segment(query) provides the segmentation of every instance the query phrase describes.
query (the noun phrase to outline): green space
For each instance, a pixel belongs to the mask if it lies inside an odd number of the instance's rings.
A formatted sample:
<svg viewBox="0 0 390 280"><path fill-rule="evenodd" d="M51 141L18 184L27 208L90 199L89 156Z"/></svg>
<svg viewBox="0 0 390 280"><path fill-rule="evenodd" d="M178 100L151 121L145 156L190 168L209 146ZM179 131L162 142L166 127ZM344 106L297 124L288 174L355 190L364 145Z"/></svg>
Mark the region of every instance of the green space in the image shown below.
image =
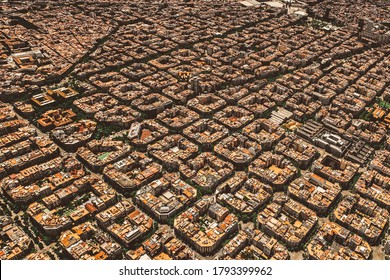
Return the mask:
<svg viewBox="0 0 390 280"><path fill-rule="evenodd" d="M112 152L106 152L104 153L97 158L101 161L102 161L106 159L111 153Z"/></svg>
<svg viewBox="0 0 390 280"><path fill-rule="evenodd" d="M390 103L385 101L380 101L379 104L379 106L386 109L390 109Z"/></svg>

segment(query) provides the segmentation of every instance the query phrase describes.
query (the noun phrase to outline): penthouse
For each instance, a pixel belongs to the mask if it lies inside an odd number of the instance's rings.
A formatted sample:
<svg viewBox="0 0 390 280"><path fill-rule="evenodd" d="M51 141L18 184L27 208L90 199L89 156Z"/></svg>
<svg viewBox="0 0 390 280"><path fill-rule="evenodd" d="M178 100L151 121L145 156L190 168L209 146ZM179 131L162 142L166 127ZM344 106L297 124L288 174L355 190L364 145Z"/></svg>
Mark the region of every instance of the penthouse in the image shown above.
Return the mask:
<svg viewBox="0 0 390 280"><path fill-rule="evenodd" d="M3 122L15 119L16 118L16 114L11 106L0 101L0 106L1 110L0 115L0 122Z"/></svg>
<svg viewBox="0 0 390 280"><path fill-rule="evenodd" d="M33 165L41 163L46 160L50 159L59 154L59 148L46 136L39 137L35 136L28 139L7 147L0 148L0 179L12 173L16 173L25 168Z"/></svg>
<svg viewBox="0 0 390 280"><path fill-rule="evenodd" d="M148 153L152 156L158 160L163 163L163 165L169 169L173 169L177 170L182 162L186 162L188 159L192 158L197 154L198 150L198 146L194 144L179 134L167 136L161 140L160 140L155 143L148 146Z"/></svg>
<svg viewBox="0 0 390 280"><path fill-rule="evenodd" d="M242 108L240 108L236 106L229 106L214 114L214 119L218 122L224 125L233 131L237 130L241 128L250 122L254 119L254 115L250 112Z"/></svg>
<svg viewBox="0 0 390 280"><path fill-rule="evenodd" d="M118 202L114 205L107 209L99 213L95 216L97 222L100 227L105 228L106 228L117 220L123 218L130 213L135 210L134 205L128 200L123 200Z"/></svg>
<svg viewBox="0 0 390 280"><path fill-rule="evenodd" d="M245 87L237 86L233 87L229 87L229 88L217 91L216 94L217 95L221 97L230 105L236 105L237 103L238 102L247 95L249 94L249 90Z"/></svg>
<svg viewBox="0 0 390 280"><path fill-rule="evenodd" d="M228 238L228 236L232 234L238 230L238 221L237 217L229 213L228 209L217 204L211 204L207 199L203 199L196 202L195 205L179 215L174 221L174 227L175 233L194 248L198 252L203 255L209 255L216 251L222 242Z"/></svg>
<svg viewBox="0 0 390 280"><path fill-rule="evenodd" d="M127 80L125 77L115 72L107 72L109 73L100 74L96 74L89 78L89 80L91 83L104 91L106 91L112 87L115 87L126 82Z"/></svg>
<svg viewBox="0 0 390 280"><path fill-rule="evenodd" d="M369 170L364 172L356 183L355 188L358 194L365 198L372 200L382 207L390 211L390 190L389 192L390 177L381 174L375 170Z"/></svg>
<svg viewBox="0 0 390 280"><path fill-rule="evenodd" d="M364 141L372 146L373 145L375 146L380 145L385 138L387 130L383 127L378 125L373 122L369 122L362 120L353 120L352 125L348 128L347 132L351 134L358 139L360 139Z"/></svg>
<svg viewBox="0 0 390 280"><path fill-rule="evenodd" d="M273 260L286 260L290 259L289 253L286 247L283 245L276 239L259 230L255 229L253 233L252 242L253 246L255 247L253 251L254 255L260 259Z"/></svg>
<svg viewBox="0 0 390 280"><path fill-rule="evenodd" d="M172 52L172 56L173 56L183 62L185 62L187 63L197 59L200 57L200 54L197 52L190 49L186 49L182 48L184 49L179 49Z"/></svg>
<svg viewBox="0 0 390 280"><path fill-rule="evenodd" d="M275 152L283 155L290 160L296 163L302 169L307 169L314 159L320 155L317 148L303 140L292 134L290 134L278 143L275 147Z"/></svg>
<svg viewBox="0 0 390 280"><path fill-rule="evenodd" d="M301 122L304 121L309 118L313 117L316 112L321 108L321 103L317 101L315 102L312 101L310 96L306 95L302 93L296 93L290 98L286 101L286 109L291 111L293 114L294 119Z"/></svg>
<svg viewBox="0 0 390 280"><path fill-rule="evenodd" d="M41 199L45 206L51 210L59 206L64 206L68 204L75 196L79 195L83 197L83 199L89 199L82 205L92 214L98 211L100 211L111 205L115 202L117 197L115 190L110 187L102 180L96 176L92 176L88 175L74 181L71 185L63 186L62 188L58 188L53 191L53 193ZM49 185L53 188L54 188L54 185Z"/></svg>
<svg viewBox="0 0 390 280"><path fill-rule="evenodd" d="M45 252L35 252L37 253L32 253L26 256L25 259L28 260L39 260L43 261L42 260L46 261L47 260L51 260L51 257Z"/></svg>
<svg viewBox="0 0 390 280"><path fill-rule="evenodd" d="M249 167L249 173L255 176L265 183L269 184L277 190L281 190L298 174L298 170L290 161L286 159L281 155L272 154L271 152L265 152L258 158L251 163Z"/></svg>
<svg viewBox="0 0 390 280"><path fill-rule="evenodd" d="M154 233L151 237L142 242L142 246L134 250L129 250L126 254L127 259L134 260L139 260L139 259L143 260L147 259L148 260L157 256L157 257L162 255L161 254L163 249L163 242L168 240L173 237L172 236L168 231L168 230L163 229L165 230L159 230Z"/></svg>
<svg viewBox="0 0 390 280"><path fill-rule="evenodd" d="M252 74L247 73L242 70L236 68L231 65L223 65L219 67L212 70L211 73L231 85L236 86L245 84L247 81L254 77ZM219 86L216 82L216 90Z"/></svg>
<svg viewBox="0 0 390 280"><path fill-rule="evenodd" d="M253 113L256 117L262 117L266 114L274 109L276 105L274 101L272 101L267 97L258 93L252 93L247 96L243 98L238 101L238 105Z"/></svg>
<svg viewBox="0 0 390 280"><path fill-rule="evenodd" d="M312 166L312 171L318 175L333 183L339 183L342 188L347 188L358 171L359 165L351 162L344 159L339 160L329 155L324 155L314 162Z"/></svg>
<svg viewBox="0 0 390 280"><path fill-rule="evenodd" d="M159 71L155 73L145 77L140 80L142 83L151 88L152 91L156 92L160 92L165 88L174 84L178 82L178 80L171 75L163 71ZM141 50L142 53L145 50Z"/></svg>
<svg viewBox="0 0 390 280"><path fill-rule="evenodd" d="M225 101L219 97L213 94L202 94L188 101L187 105L194 110L203 116L207 116L211 115L217 111L221 109L226 105L226 101Z"/></svg>
<svg viewBox="0 0 390 280"><path fill-rule="evenodd" d="M121 84L115 87L111 87L109 91L112 95L121 101L127 104L129 103L136 98L137 98L143 95L147 95L149 92L149 88L145 86L138 82L126 82L128 83Z"/></svg>
<svg viewBox="0 0 390 280"><path fill-rule="evenodd" d="M369 167L374 170L378 171L384 175L389 176L390 176L390 168L389 164L390 160L390 151L386 150L381 150L376 152L374 157L372 161L371 162Z"/></svg>
<svg viewBox="0 0 390 280"><path fill-rule="evenodd" d="M68 213L68 216L71 220L73 225L79 224L85 221L90 218L92 213L96 212L96 210L91 207L86 207L86 205L80 204L82 205L75 206L75 208L70 210Z"/></svg>
<svg viewBox="0 0 390 280"><path fill-rule="evenodd" d="M173 108L165 110L157 116L157 119L167 126L169 128L172 130L177 131L181 131L186 127L195 121L199 120L199 114L183 106L174 106Z"/></svg>
<svg viewBox="0 0 390 280"><path fill-rule="evenodd" d="M63 231L71 227L72 223L70 218L66 216L61 216L56 213L56 209L51 211L42 204L38 202L34 202L28 206L27 213L31 219L46 235L51 236L57 236Z"/></svg>
<svg viewBox="0 0 390 280"><path fill-rule="evenodd" d="M361 100L345 94L341 94L336 96L336 97L332 103L332 105L341 109L347 113L351 113L354 117L358 117L360 113L362 113L366 105L366 103L365 102Z"/></svg>
<svg viewBox="0 0 390 280"><path fill-rule="evenodd" d="M247 137L237 133L235 133L222 140L214 147L214 151L223 158L230 161L234 164L236 168L242 169L248 165L250 161L251 161L260 153L261 149L261 145L256 142L252 141Z"/></svg>
<svg viewBox="0 0 390 280"><path fill-rule="evenodd" d="M65 204L70 202L77 194L80 194L85 191L85 187L82 185L78 185L77 179L75 182L78 186L76 186L72 184L68 186L65 186L62 188L54 190L54 192L42 198L42 203L43 201L44 206L51 210L57 207ZM46 183L45 186L50 189L54 189L54 186L49 183ZM83 180L83 177L82 179L79 180Z"/></svg>
<svg viewBox="0 0 390 280"><path fill-rule="evenodd" d="M198 144L203 148L207 150L215 146L215 144L222 140L222 139L228 135L229 131L225 126L218 124L212 120L205 119L201 119L183 130L184 135L185 135Z"/></svg>
<svg viewBox="0 0 390 280"><path fill-rule="evenodd" d="M337 94L336 91L331 88L327 87L326 85L318 84L312 84L305 88L303 92L308 95L311 96L314 100L318 100L319 101L324 105L329 105L333 99Z"/></svg>
<svg viewBox="0 0 390 280"><path fill-rule="evenodd" d="M156 179L161 176L162 166L154 162L149 158L145 155L139 152L134 152L125 158L114 163L115 164L110 164L103 170L103 174L106 180L107 180L123 192L127 193L135 190L139 188L143 185L148 183Z"/></svg>
<svg viewBox="0 0 390 280"><path fill-rule="evenodd" d="M363 198L358 195L346 195L334 210L333 216L336 222L361 236L372 245L378 244L383 233L388 224L389 212L385 209L380 207L373 201Z"/></svg>
<svg viewBox="0 0 390 280"><path fill-rule="evenodd" d="M323 125L331 130L336 132L340 134L344 134L346 130L351 124L351 123L353 116L342 111L337 108L333 107L327 107L329 108L324 108L319 111L316 115L316 119L321 121ZM314 123L312 124L316 124L312 127L315 128L317 124L318 123Z"/></svg>
<svg viewBox="0 0 390 280"><path fill-rule="evenodd" d="M261 66L254 70L256 77L261 78L269 78L274 76L278 74L281 70L279 66L283 64L276 62L274 62L273 60L272 65L265 65ZM271 56L273 57L268 57L270 58L266 60L271 60L277 57L275 56Z"/></svg>
<svg viewBox="0 0 390 280"><path fill-rule="evenodd" d="M145 260L146 259L163 260L172 259L179 260L194 259L196 253L192 250L180 240L173 236L173 231L169 230L165 228L161 228L156 232L149 238L143 242L142 241L142 246L135 250L130 250L126 255L128 259L134 260L141 259Z"/></svg>
<svg viewBox="0 0 390 280"><path fill-rule="evenodd" d="M307 245L306 250L310 258L310 259L321 260L360 260L369 259L372 254L372 250L369 244L364 239L333 222L325 222Z"/></svg>
<svg viewBox="0 0 390 280"><path fill-rule="evenodd" d="M96 129L96 122L89 120L80 120L80 121L61 127L55 129L50 133L56 141L63 147L67 150L73 152L79 147L84 144L91 139Z"/></svg>
<svg viewBox="0 0 390 280"><path fill-rule="evenodd" d="M258 119L245 127L244 127L242 131L243 135L247 136L254 141L255 141L261 145L263 149L269 150L278 142L283 138L285 133L283 129L277 124L273 122L268 119Z"/></svg>
<svg viewBox="0 0 390 280"><path fill-rule="evenodd" d="M141 122L134 122L131 126L127 135L127 137L134 146L138 148L145 148L147 145L168 135L169 130L154 120L144 120Z"/></svg>
<svg viewBox="0 0 390 280"><path fill-rule="evenodd" d="M97 172L101 172L106 165L112 163L121 158L125 157L130 151L131 147L121 141L117 141L106 139L102 139L100 140L93 140L87 143L86 147L81 147L77 150L77 154L81 161L83 161L88 167Z"/></svg>
<svg viewBox="0 0 390 280"><path fill-rule="evenodd" d="M195 96L195 95L194 91L189 88L188 87L188 83L186 82L179 82L167 87L162 90L162 93L175 101L176 103L181 104L186 104L187 101Z"/></svg>
<svg viewBox="0 0 390 280"><path fill-rule="evenodd" d="M21 184L17 181L13 182L10 181L6 178L3 182L6 194L11 200L17 203L27 203L32 201L35 199L47 194L51 193L53 189L60 187L65 186L69 184L74 180L84 175L84 171L81 165L73 161L69 164L76 164L73 166L66 166L62 171L60 166L59 168L59 172L49 176L50 177L38 177L42 180L32 181L32 184ZM56 162L58 164L62 165L62 163ZM51 174L52 172L47 173Z"/></svg>
<svg viewBox="0 0 390 280"><path fill-rule="evenodd" d="M97 198L92 196L88 202L97 208L99 211L106 208L116 202L117 198L117 192L110 186L100 178L95 176L86 176L88 177L83 177L87 180L87 184L91 185L90 186L90 188L93 193ZM76 185L76 183L73 184ZM86 206L88 209L87 205Z"/></svg>
<svg viewBox="0 0 390 280"><path fill-rule="evenodd" d="M282 194L275 197L272 203L268 204L266 208L257 215L257 223L260 229L265 233L283 242L290 250L298 250L308 238L312 231L313 232L318 220L318 218L314 211L311 210L301 204Z"/></svg>
<svg viewBox="0 0 390 280"><path fill-rule="evenodd" d="M180 64L180 61L177 59L170 56L164 55L156 59L149 61L149 64L160 70L166 70L170 68L172 68Z"/></svg>
<svg viewBox="0 0 390 280"><path fill-rule="evenodd" d="M335 76L333 72L323 76L318 82L318 84L332 90L333 91L337 93L336 97L342 93L348 87L349 83L350 82L342 77L344 76L339 75Z"/></svg>
<svg viewBox="0 0 390 280"><path fill-rule="evenodd" d="M187 202L188 196L171 190L174 181L191 185L199 198L216 190L212 199L224 205L244 223L245 231L228 237L231 242L222 242L209 258L266 259L288 259L287 248L276 238L261 231L255 233L249 220L271 202L268 190L282 191L320 215L327 215L339 201L340 188L347 187L388 210L388 155L380 158L383 149L390 150L390 139L385 133L390 124L389 47L384 45L388 28L380 24L368 22L357 30L358 18L365 14L386 20L382 0L369 4L364 1L338 0L339 10L332 1L304 0L311 3L308 13L314 18L323 17L324 23L300 16L284 14L285 10L261 4L256 8L245 7L238 1L194 1L190 3L141 1L128 5L114 1L98 0L66 6L60 1L46 9L39 3L28 5L0 4L0 10L16 11L17 17L1 20L0 49L0 99L22 101L13 105L16 111L35 124L45 110L70 106L81 119L88 118L92 120L73 123L78 117L68 120L62 116L62 111L51 113L43 123L49 125L55 142L68 152L73 152L82 146L88 150L88 142L112 131L119 131L109 137L134 146L140 155L131 157L131 150L121 157L110 159L109 150L95 153L102 176L84 176L88 171L76 160L69 160L66 165L54 159L60 150L52 143L38 144L31 139L39 132L25 120L18 120L10 105L0 105L0 177L5 197L2 207L16 209L15 202L24 204L37 201L59 217L67 217L72 224L78 224L84 219L91 219L121 199L111 185L137 200L137 190L144 199L136 204L155 220L166 219L163 229L172 230L173 218L193 203ZM137 244L145 238L137 238L137 232L128 236L129 247L137 250L133 257L144 259L175 259L200 258L191 250L181 249L184 238L173 238L167 233L148 239L138 252ZM61 254L54 252L54 258L97 259L111 258L98 241L105 239L104 228L89 236L75 232L81 237L70 253L62 246ZM243 136L263 150L270 150L288 163L282 167L272 163L267 168L262 154L249 152L250 147L239 144ZM333 241L325 246L322 257L342 258L332 253L348 254L352 247ZM176 143L171 148L167 140L175 138L178 133L200 147L190 155ZM120 230L127 234L128 227L129 219L123 217L116 220ZM248 122L240 122L239 108L248 112L243 117L251 116ZM283 212L279 220L282 225L293 223ZM159 103L164 95L175 107ZM152 110L151 114L139 113L137 106ZM163 169L171 171L170 166L175 167L180 172L164 174ZM121 259L126 246L119 247L119 254L114 258ZM261 236L261 245L253 243L257 235ZM157 95L156 100L144 101L150 95ZM291 234L286 225L281 233ZM368 164L377 149L377 158ZM239 168L231 162L244 162ZM375 252L375 258L382 258L383 254ZM252 162L261 163L258 171ZM313 173L300 172L309 167ZM196 230L205 231L202 223ZM302 252L291 256L301 258ZM327 24L334 21L339 27ZM31 12L22 15L25 8ZM323 156L317 161L318 152ZM103 95L100 101L95 95ZM233 172L242 168L245 172Z"/></svg>
<svg viewBox="0 0 390 280"><path fill-rule="evenodd" d="M217 90L218 90L225 81L219 77L215 75L207 73L201 73L196 76L190 79L191 87L192 90L197 94L208 94Z"/></svg>
<svg viewBox="0 0 390 280"><path fill-rule="evenodd" d="M100 111L96 113L94 117L97 121L106 125L112 125L121 127L126 128L130 128L131 124L139 119L139 118L141 114L127 106L123 105L119 105L104 111Z"/></svg>
<svg viewBox="0 0 390 280"><path fill-rule="evenodd" d="M23 117L34 116L35 114L35 110L34 106L30 103L26 101L17 101L19 102L15 102L13 105L16 111ZM7 111L5 111L5 115L12 116L12 113L7 113ZM6 108L2 107L2 110Z"/></svg>
<svg viewBox="0 0 390 280"><path fill-rule="evenodd" d="M14 260L23 258L31 249L33 247L33 243L29 236L18 226L15 224L13 224L10 218L2 215L0 226L1 231L0 248L0 260Z"/></svg>
<svg viewBox="0 0 390 280"><path fill-rule="evenodd" d="M167 178L163 177L148 184L137 191L135 197L136 203L144 209L160 222L165 222L170 218L176 215L181 210L195 200L196 200L197 190L180 179L176 178L172 181L168 176Z"/></svg>
<svg viewBox="0 0 390 280"><path fill-rule="evenodd" d="M386 143L385 144L385 148L390 151L390 137L387 137Z"/></svg>
<svg viewBox="0 0 390 280"><path fill-rule="evenodd" d="M58 241L65 252L71 259L80 260L95 260L116 259L120 257L122 252L120 245L112 240L108 235L95 228L89 221L78 226L73 227L71 230L67 230L61 234Z"/></svg>
<svg viewBox="0 0 390 280"><path fill-rule="evenodd" d="M81 177L85 174L83 166L74 158L68 155L62 157L57 157L49 161L26 168L15 174L12 174L1 181L3 189L10 190L15 188L21 185L23 186L27 186L32 183L39 181L47 177L55 184L55 187L59 187L64 184L70 183L76 179ZM30 191L32 196L33 192L34 191Z"/></svg>
<svg viewBox="0 0 390 280"><path fill-rule="evenodd" d="M294 199L302 203L306 206L315 211L319 215L326 215L329 211L331 207L335 204L340 195L342 189L338 184L334 184L311 172L305 172L302 177L296 179L290 183L287 190L287 194Z"/></svg>
<svg viewBox="0 0 390 280"><path fill-rule="evenodd" d="M385 81L381 77L382 74L374 73L374 71L378 71L378 63L377 67L373 68L363 76L357 81L355 86L351 88L352 92L356 94L357 97L368 103L373 100L374 96L379 92L379 93L388 91ZM382 66L382 67L380 71L384 71L382 70L386 68ZM356 91L357 88L357 93Z"/></svg>
<svg viewBox="0 0 390 280"><path fill-rule="evenodd" d="M249 238L245 231L240 230L236 236L234 237L222 248L221 259L234 259L249 243Z"/></svg>
<svg viewBox="0 0 390 280"><path fill-rule="evenodd" d="M184 178L193 180L192 182L201 187L207 189L214 189L219 184L226 179L232 174L233 170L233 165L218 158L211 153L205 152L197 156L196 158L188 160L185 164L181 164L179 167L180 172Z"/></svg>
<svg viewBox="0 0 390 280"><path fill-rule="evenodd" d="M162 112L168 108L172 107L172 101L168 98L157 93L152 93L148 95L139 96L141 97L134 99L131 103L131 105L135 107L147 116L147 117L152 118L156 117L158 113Z"/></svg>
<svg viewBox="0 0 390 280"><path fill-rule="evenodd" d="M93 116L96 113L100 111L106 110L113 107L118 104L118 101L112 97L106 94L102 93L98 93L90 96L83 97L74 101L73 104L79 109L89 116Z"/></svg>
<svg viewBox="0 0 390 280"><path fill-rule="evenodd" d="M12 119L14 120L10 120L3 122L0 123L0 136L1 136L15 132L22 130L22 128L23 128L29 125L28 121L27 120L19 119Z"/></svg>
<svg viewBox="0 0 390 280"><path fill-rule="evenodd" d="M129 247L137 240L144 237L147 233L151 231L153 227L153 220L148 216L142 212L138 210L134 210L134 211L127 215L122 223L114 223L107 227L108 232L120 243L125 246Z"/></svg>
<svg viewBox="0 0 390 280"><path fill-rule="evenodd" d="M179 239L175 237L173 237L163 244L164 251L173 259L178 260L191 260L195 259L195 252L191 249L183 242Z"/></svg>
<svg viewBox="0 0 390 280"><path fill-rule="evenodd" d="M132 63L131 66L121 69L121 73L125 76L132 80L139 80L156 72L156 68L148 64L144 63Z"/></svg>
<svg viewBox="0 0 390 280"><path fill-rule="evenodd" d="M236 172L235 175L226 181L218 187L217 201L223 205L233 209L238 212L249 215L253 214L257 209L268 203L272 196L273 192L272 187L263 183L258 180L254 178L248 178L244 172Z"/></svg>
<svg viewBox="0 0 390 280"><path fill-rule="evenodd" d="M380 88L372 89L362 84L365 82L357 80L357 84L356 84L349 87L345 92L346 96L352 96L367 103L367 104L372 102L377 94L377 92L382 90ZM369 77L365 77L366 79Z"/></svg>
<svg viewBox="0 0 390 280"><path fill-rule="evenodd" d="M287 100L289 96L292 96L293 92L293 90L282 85L278 83L270 83L263 89L258 92L272 100L279 106L280 106Z"/></svg>

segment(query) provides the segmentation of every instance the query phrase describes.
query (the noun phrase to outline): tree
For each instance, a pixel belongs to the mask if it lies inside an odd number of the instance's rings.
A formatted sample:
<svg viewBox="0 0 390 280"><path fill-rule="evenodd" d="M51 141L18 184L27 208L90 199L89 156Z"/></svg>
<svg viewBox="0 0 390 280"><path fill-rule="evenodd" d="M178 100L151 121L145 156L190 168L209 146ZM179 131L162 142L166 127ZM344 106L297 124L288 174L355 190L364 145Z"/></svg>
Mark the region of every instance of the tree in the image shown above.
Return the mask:
<svg viewBox="0 0 390 280"><path fill-rule="evenodd" d="M244 222L248 222L250 220L250 216L246 215L248 214L244 214L242 215L242 219Z"/></svg>

